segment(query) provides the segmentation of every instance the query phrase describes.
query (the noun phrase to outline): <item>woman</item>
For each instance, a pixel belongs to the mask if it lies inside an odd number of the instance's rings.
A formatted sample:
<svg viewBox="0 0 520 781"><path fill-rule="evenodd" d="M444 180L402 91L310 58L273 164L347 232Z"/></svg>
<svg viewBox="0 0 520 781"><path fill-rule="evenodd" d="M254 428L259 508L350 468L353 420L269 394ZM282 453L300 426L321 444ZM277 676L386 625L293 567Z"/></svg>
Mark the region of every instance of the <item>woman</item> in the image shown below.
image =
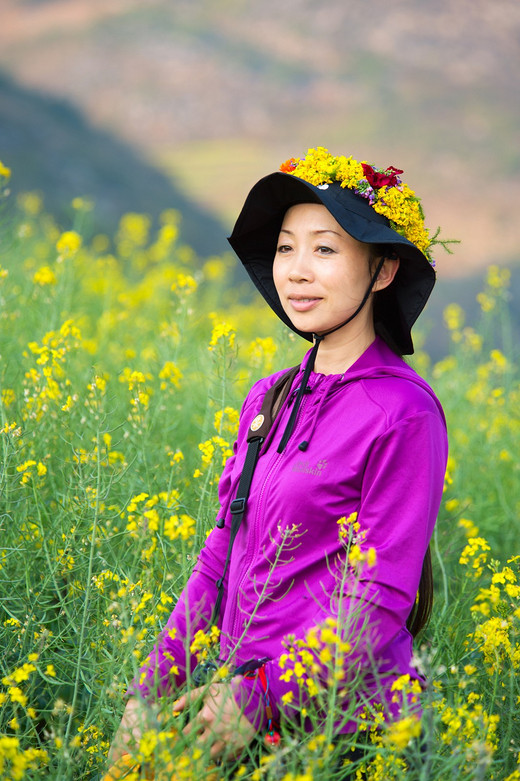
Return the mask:
<svg viewBox="0 0 520 781"><path fill-rule="evenodd" d="M317 148L302 159L293 159L252 187L229 241L267 303L290 328L314 344L295 374L278 373L256 383L243 404L234 455L227 462L219 486L221 512L190 579L140 675L112 750L116 758L133 731L139 734L140 701L157 699L192 684L173 706L177 712L188 711L191 702L201 697L201 706L184 729L210 748L211 757L236 755L262 730L277 740L273 724L306 721L318 688L330 686L331 666L323 647L335 643L335 681L339 681L345 718L336 717L337 732L348 733L357 730L362 701L381 708L388 718L397 718L405 702L395 694L395 681L419 679L412 662L412 635L428 615L431 598L427 551L442 493L447 454L446 428L441 406L428 386L400 357L413 352L410 330L425 304L435 281L429 238L419 201L393 168L382 170ZM230 672L227 681L200 688L191 683L197 660L190 646L196 633L214 624L220 628L219 662ZM260 449L253 472L246 460L248 434ZM275 389L275 421L266 425L265 399ZM422 574L421 599L415 604Z"/></svg>

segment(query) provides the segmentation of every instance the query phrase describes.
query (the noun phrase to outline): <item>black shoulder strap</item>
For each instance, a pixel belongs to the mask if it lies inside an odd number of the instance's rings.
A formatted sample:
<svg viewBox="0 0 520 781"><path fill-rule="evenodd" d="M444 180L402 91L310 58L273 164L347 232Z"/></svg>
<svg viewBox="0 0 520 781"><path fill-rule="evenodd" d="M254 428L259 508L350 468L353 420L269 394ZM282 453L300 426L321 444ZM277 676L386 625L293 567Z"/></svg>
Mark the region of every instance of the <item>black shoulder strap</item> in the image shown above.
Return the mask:
<svg viewBox="0 0 520 781"><path fill-rule="evenodd" d="M277 414L287 397L291 389L292 383L300 368L299 366L295 366L283 374L271 388L265 394L260 412L251 423L247 437L247 441L250 442L259 437L263 440L265 440L271 429Z"/></svg>
<svg viewBox="0 0 520 781"><path fill-rule="evenodd" d="M233 545L239 529L244 517L251 484L261 446L269 433L278 412L288 395L294 379L298 372L300 367L296 366L285 372L265 394L260 412L252 422L247 436L248 448L244 465L240 478L235 499L231 502L230 509L232 516L230 536L227 554L222 575L216 582L218 592L211 620L211 626L218 622L224 590L224 582L231 556Z"/></svg>

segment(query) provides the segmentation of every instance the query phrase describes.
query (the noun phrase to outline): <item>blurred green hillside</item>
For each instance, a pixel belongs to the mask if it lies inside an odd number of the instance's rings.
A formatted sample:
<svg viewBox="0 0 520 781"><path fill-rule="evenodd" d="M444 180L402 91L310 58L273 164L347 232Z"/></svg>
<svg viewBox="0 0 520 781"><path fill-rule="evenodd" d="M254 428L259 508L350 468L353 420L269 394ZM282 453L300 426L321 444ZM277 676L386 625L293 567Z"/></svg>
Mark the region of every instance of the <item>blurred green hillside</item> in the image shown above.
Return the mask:
<svg viewBox="0 0 520 781"><path fill-rule="evenodd" d="M69 227L75 215L71 203L77 195L91 199L95 208L90 213L84 227L88 234L114 232L121 216L127 212L143 212L155 217L164 209L175 208L182 213L182 237L198 252L205 256L226 251L224 227L218 218L186 196L169 177L145 160L141 152L106 131L93 127L82 113L68 103L16 85L11 79L0 74L0 102L2 119L0 129L0 158L13 165L12 189L17 193L35 190L43 196L47 210L53 214L62 226Z"/></svg>

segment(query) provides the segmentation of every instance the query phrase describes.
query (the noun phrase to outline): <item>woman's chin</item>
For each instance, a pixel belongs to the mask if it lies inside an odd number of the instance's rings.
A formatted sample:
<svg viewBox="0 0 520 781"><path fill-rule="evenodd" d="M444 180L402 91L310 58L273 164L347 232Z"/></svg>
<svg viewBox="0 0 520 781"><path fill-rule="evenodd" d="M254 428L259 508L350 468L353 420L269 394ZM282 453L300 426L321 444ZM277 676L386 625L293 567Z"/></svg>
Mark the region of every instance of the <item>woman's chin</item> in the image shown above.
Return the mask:
<svg viewBox="0 0 520 781"><path fill-rule="evenodd" d="M334 328L338 323L338 321L333 321L329 318L317 317L310 314L306 315L292 311L293 312L286 312L294 327L297 330L304 333L322 333Z"/></svg>
<svg viewBox="0 0 520 781"><path fill-rule="evenodd" d="M322 324L318 322L314 319L301 317L302 316L294 316L294 312L290 315L288 315L294 328L299 331L305 333L316 333L315 328L322 328Z"/></svg>

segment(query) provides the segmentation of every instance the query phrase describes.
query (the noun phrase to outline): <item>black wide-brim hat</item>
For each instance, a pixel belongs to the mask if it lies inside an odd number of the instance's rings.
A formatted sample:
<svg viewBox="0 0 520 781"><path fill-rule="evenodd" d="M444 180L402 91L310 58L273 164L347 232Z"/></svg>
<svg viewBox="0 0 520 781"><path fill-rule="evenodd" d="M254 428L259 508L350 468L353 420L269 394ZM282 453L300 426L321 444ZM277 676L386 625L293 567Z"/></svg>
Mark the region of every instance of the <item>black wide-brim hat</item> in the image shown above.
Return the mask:
<svg viewBox="0 0 520 781"><path fill-rule="evenodd" d="M360 242L382 246L382 254L395 253L401 261L393 282L385 289L377 292L374 297L374 320L376 331L390 340L403 355L413 353L411 329L425 305L435 283L435 273L428 259L414 244L391 228L388 219L374 210L366 199L336 182L326 185L315 186L289 173L276 172L261 179L250 191L228 240L260 293L279 318L295 332L312 342L312 333L302 332L295 328L283 309L274 284L273 265L279 234L285 213L293 205L310 202L324 205L344 230Z"/></svg>

